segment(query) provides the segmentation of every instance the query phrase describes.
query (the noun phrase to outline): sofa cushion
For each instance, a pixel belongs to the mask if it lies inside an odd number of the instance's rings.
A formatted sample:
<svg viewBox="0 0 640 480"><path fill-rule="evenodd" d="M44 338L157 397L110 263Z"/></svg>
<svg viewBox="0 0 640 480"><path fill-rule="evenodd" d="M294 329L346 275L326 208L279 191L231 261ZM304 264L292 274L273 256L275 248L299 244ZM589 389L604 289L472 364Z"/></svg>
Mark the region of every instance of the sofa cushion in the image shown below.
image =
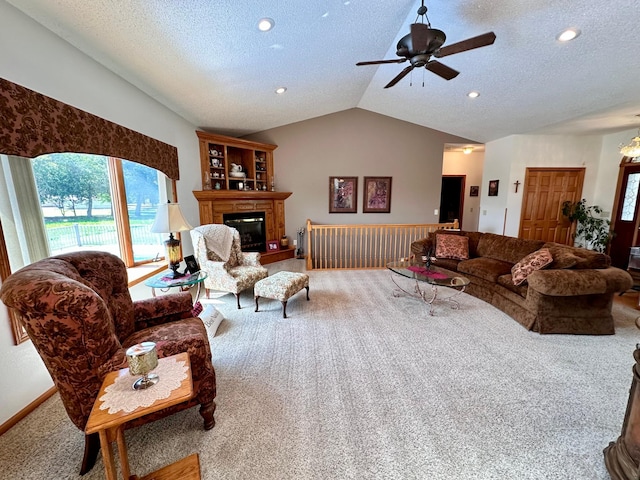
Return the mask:
<svg viewBox="0 0 640 480"><path fill-rule="evenodd" d="M445 258L440 258L433 262L433 265L442 268L455 272L459 271L458 270L458 265L462 260Z"/></svg>
<svg viewBox="0 0 640 480"><path fill-rule="evenodd" d="M523 283L519 285L514 284L511 274L505 274L498 277L498 284L504 287L510 291L515 293L519 295L523 298L526 298L528 287L527 283Z"/></svg>
<svg viewBox="0 0 640 480"><path fill-rule="evenodd" d="M611 266L611 258L606 254L578 247L574 247L553 242L546 242L543 247L549 249L554 259L558 258L560 264L568 258L575 260L575 264L568 267L563 267L551 265L551 268L564 268L587 269L602 269Z"/></svg>
<svg viewBox="0 0 640 480"><path fill-rule="evenodd" d="M512 265L511 263L484 257L480 257L462 261L458 264L458 272L464 273L478 277L490 282L496 283L498 278L502 275L510 274Z"/></svg>
<svg viewBox="0 0 640 480"><path fill-rule="evenodd" d="M529 274L537 270L539 270L549 265L554 260L549 250L550 249L542 248L526 256L512 267L511 272L514 285L520 285L525 282Z"/></svg>
<svg viewBox="0 0 640 480"><path fill-rule="evenodd" d="M478 255L508 262L513 265L518 262L527 255L543 247L544 242L539 240L522 239L489 233L484 233L481 237L478 244Z"/></svg>
<svg viewBox="0 0 640 480"><path fill-rule="evenodd" d="M436 258L449 258L462 260L469 258L469 254L468 237L459 235L436 234L436 243L435 254Z"/></svg>

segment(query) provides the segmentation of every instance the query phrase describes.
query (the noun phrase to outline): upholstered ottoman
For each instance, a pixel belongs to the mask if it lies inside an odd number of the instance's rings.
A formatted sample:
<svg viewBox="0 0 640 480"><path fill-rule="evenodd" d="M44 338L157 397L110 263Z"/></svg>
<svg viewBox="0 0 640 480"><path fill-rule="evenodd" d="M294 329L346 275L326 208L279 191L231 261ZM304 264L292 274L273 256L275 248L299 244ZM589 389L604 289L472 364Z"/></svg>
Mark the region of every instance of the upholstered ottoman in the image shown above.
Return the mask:
<svg viewBox="0 0 640 480"><path fill-rule="evenodd" d="M283 308L283 318L287 318L286 311L287 302L290 297L304 288L306 289L307 301L309 300L309 275L302 273L282 271L258 281L254 287L254 293L256 304L255 312L258 312L259 304L259 298L263 297L281 301Z"/></svg>

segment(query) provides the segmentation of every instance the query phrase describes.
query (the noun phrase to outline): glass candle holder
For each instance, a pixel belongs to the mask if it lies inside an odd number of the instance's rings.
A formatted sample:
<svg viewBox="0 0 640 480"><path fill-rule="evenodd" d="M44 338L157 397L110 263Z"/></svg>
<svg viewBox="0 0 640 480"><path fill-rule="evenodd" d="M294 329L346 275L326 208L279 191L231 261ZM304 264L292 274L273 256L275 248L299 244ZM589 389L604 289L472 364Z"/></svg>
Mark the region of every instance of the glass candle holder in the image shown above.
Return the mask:
<svg viewBox="0 0 640 480"><path fill-rule="evenodd" d="M126 355L131 376L143 376L133 383L133 388L136 390L146 389L156 384L159 380L159 375L150 372L158 366L158 360L155 342L143 342L127 348Z"/></svg>

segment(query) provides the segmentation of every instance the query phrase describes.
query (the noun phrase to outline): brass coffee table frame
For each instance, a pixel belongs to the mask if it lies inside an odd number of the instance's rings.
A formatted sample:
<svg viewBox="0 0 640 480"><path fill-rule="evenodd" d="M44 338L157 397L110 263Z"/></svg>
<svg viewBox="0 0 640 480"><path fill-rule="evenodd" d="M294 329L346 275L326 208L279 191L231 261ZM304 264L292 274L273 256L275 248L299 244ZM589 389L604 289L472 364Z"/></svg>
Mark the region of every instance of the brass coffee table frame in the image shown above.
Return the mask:
<svg viewBox="0 0 640 480"><path fill-rule="evenodd" d="M459 309L460 305L455 298L464 292L465 288L471 282L466 277L456 276L452 276L447 272L437 267L431 266L428 271L446 276L446 278L436 278L407 269L411 266L420 267L423 265L404 260L388 263L386 267L396 274L409 279L415 280L415 283L413 292L408 291L397 283L395 275L391 275L391 280L397 288L392 294L395 298L403 295L397 291L399 290L405 294L415 298L419 298L429 306L429 315L434 316L434 303L438 300L449 303L452 309ZM446 287L455 293L445 297L439 296L438 286ZM424 283L431 287L426 289L422 287Z"/></svg>

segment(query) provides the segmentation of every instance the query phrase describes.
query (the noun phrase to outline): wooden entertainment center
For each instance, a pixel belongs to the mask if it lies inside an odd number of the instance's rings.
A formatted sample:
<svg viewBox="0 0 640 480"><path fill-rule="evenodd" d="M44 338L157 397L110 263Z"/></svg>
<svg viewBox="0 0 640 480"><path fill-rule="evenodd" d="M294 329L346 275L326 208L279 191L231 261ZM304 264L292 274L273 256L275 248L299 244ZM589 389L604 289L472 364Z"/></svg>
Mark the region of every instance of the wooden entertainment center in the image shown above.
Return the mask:
<svg viewBox="0 0 640 480"><path fill-rule="evenodd" d="M200 225L216 223L223 224L223 214L257 212L265 212L266 241L280 240L285 234L285 213L284 200L290 196L292 192L275 192L273 160L273 152L277 146L236 138L196 131L199 141L202 184L202 190L193 192L199 204ZM294 257L295 249L289 246L276 251L261 251L261 263L266 264Z"/></svg>

